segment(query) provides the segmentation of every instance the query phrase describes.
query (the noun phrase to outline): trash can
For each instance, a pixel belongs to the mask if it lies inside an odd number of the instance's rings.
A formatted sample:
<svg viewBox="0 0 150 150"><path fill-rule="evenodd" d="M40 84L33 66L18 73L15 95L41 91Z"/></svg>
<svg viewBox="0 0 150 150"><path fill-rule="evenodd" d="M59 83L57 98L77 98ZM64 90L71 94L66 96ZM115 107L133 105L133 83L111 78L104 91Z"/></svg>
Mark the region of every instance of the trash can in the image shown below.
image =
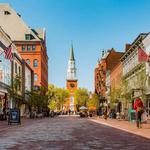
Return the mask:
<svg viewBox="0 0 150 150"><path fill-rule="evenodd" d="M131 122L135 122L136 120L136 111L133 109L129 109L129 121Z"/></svg>

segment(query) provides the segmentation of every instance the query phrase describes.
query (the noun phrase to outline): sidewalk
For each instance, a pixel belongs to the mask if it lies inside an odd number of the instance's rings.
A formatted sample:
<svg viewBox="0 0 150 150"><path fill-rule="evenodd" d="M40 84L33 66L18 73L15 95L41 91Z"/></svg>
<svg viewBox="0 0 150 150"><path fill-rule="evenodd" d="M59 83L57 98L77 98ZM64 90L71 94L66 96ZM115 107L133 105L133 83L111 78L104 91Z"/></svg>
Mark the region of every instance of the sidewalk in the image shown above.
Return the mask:
<svg viewBox="0 0 150 150"><path fill-rule="evenodd" d="M149 119L147 124L143 123L145 124L142 124L142 128L138 129L136 126L136 122L130 122L122 120L110 119L106 120L98 117L93 117L95 118L90 118L91 121L101 124L115 128L122 130L126 132L127 132L141 136L145 137L150 139L150 121Z"/></svg>
<svg viewBox="0 0 150 150"><path fill-rule="evenodd" d="M4 131L11 128L16 128L28 125L35 123L41 122L41 119L43 122L43 120L47 118L48 117L44 118L39 118L33 119L25 118L21 118L21 125L19 125L15 123L11 124L13 125L8 125L8 121L7 120L3 121L0 121L0 132Z"/></svg>

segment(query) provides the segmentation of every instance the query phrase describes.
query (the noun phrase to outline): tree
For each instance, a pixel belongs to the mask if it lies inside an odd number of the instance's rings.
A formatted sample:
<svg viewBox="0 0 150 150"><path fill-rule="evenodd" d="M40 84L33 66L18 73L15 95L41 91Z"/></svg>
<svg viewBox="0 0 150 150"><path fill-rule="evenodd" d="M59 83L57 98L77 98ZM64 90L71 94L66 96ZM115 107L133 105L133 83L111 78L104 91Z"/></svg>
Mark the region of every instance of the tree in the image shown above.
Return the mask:
<svg viewBox="0 0 150 150"><path fill-rule="evenodd" d="M88 91L88 90L84 88L80 88L76 90L75 93L75 104L77 108L77 111L79 111L79 107L82 106L87 106L87 102L89 98Z"/></svg>
<svg viewBox="0 0 150 150"><path fill-rule="evenodd" d="M140 72L137 74L137 82L135 86L135 87L141 91L142 95L142 99L145 100L146 99L145 95L146 96L147 87L146 86L147 76L145 72L145 70Z"/></svg>
<svg viewBox="0 0 150 150"><path fill-rule="evenodd" d="M16 75L14 79L12 81L10 88L8 90L9 95L12 100L12 102L13 102L15 107L19 107L19 106L22 102L21 101L22 97L21 90L21 80L20 76Z"/></svg>
<svg viewBox="0 0 150 150"><path fill-rule="evenodd" d="M51 110L59 110L59 111L63 109L63 106L69 96L69 91L63 88L58 88L51 84L49 84L48 93L47 91L48 101L48 105Z"/></svg>
<svg viewBox="0 0 150 150"><path fill-rule="evenodd" d="M45 95L45 91L44 87L40 87L39 89L32 88L31 91L26 91L26 93L29 97L28 101L27 102L29 109L30 112L34 111L31 109L33 108L38 108L38 112L41 112L42 110L47 108L48 106L48 99L46 93Z"/></svg>
<svg viewBox="0 0 150 150"><path fill-rule="evenodd" d="M116 103L117 101L121 96L121 87L115 88L117 87L112 87L110 91L110 97L111 103Z"/></svg>
<svg viewBox="0 0 150 150"><path fill-rule="evenodd" d="M48 86L48 90L46 94L48 97L48 101L54 100L56 97L56 88L53 84L49 84Z"/></svg>
<svg viewBox="0 0 150 150"><path fill-rule="evenodd" d="M97 94L95 92L92 96L92 98L89 98L87 102L87 106L89 110L93 110L94 108L94 110L98 109L99 105L99 98Z"/></svg>
<svg viewBox="0 0 150 150"><path fill-rule="evenodd" d="M49 103L48 108L49 106L50 110L54 111L55 110L57 109L57 104L55 100L53 98Z"/></svg>

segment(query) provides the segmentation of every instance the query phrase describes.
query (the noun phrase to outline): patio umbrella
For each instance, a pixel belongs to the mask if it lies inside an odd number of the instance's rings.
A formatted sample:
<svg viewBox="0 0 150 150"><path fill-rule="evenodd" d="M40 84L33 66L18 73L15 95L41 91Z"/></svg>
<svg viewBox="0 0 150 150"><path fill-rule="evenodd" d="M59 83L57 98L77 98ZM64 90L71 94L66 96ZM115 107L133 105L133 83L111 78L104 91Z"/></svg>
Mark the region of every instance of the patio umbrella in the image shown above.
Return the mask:
<svg viewBox="0 0 150 150"><path fill-rule="evenodd" d="M87 107L83 106L82 106L78 109L83 110L87 110Z"/></svg>

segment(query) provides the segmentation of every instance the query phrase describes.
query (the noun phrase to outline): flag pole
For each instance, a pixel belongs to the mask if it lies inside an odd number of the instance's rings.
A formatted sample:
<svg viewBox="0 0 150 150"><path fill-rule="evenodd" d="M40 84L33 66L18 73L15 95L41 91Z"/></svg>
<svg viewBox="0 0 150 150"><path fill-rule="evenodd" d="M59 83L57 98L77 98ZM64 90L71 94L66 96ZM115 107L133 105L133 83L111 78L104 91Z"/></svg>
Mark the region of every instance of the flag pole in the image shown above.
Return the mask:
<svg viewBox="0 0 150 150"><path fill-rule="evenodd" d="M0 55L1 55L5 52L4 51L0 53Z"/></svg>
<svg viewBox="0 0 150 150"><path fill-rule="evenodd" d="M3 50L0 54L1 56L4 52ZM9 46L8 47L12 45L12 41Z"/></svg>

